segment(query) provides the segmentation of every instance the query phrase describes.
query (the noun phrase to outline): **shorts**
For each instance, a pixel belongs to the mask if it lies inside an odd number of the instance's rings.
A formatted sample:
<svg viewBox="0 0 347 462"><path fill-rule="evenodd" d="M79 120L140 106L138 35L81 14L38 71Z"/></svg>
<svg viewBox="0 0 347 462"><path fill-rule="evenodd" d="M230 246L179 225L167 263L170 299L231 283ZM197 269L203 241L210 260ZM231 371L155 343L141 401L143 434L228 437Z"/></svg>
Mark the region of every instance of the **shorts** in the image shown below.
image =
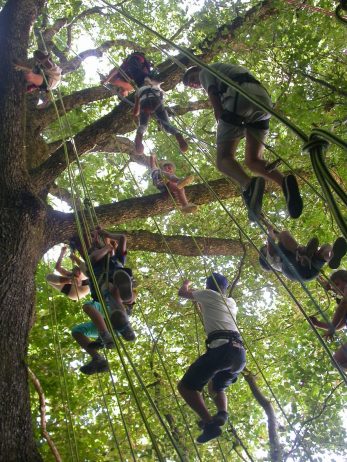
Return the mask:
<svg viewBox="0 0 347 462"><path fill-rule="evenodd" d="M258 138L264 139L269 129L269 122L271 115L260 108L240 94L236 98L236 91L230 91L227 98L222 101L222 105L224 110L232 112L243 119L243 124L238 124L221 120L218 122L217 133L217 144L221 144L226 143L236 138L241 138L245 136L248 129ZM267 106L272 107L271 98L263 87L253 83L244 83L241 87Z"/></svg>
<svg viewBox="0 0 347 462"><path fill-rule="evenodd" d="M96 338L100 335L95 325L92 321L88 322L82 323L77 325L72 328L71 332L72 334L77 333L81 333L88 337L92 338ZM89 305L95 308L104 317L102 306L99 302L94 300L90 300L85 303L85 305ZM109 307L107 303L106 306L109 312Z"/></svg>
<svg viewBox="0 0 347 462"><path fill-rule="evenodd" d="M231 340L227 343L215 348L210 348L192 364L182 378L181 383L187 388L191 390L202 391L203 388L212 378L213 390L217 392L223 390L236 381L239 374L244 368L246 364L246 351L242 348L233 346Z"/></svg>
<svg viewBox="0 0 347 462"><path fill-rule="evenodd" d="M319 274L320 269L323 267L326 262L325 260L315 257L312 258L311 263L311 267L301 265L296 259L296 255L289 251L288 251L281 243L277 245L286 258L282 258L282 254L280 256L282 259L282 273L289 279L294 281L298 281L299 279L298 275L305 281L309 281L315 279ZM293 267L297 271L293 271Z"/></svg>

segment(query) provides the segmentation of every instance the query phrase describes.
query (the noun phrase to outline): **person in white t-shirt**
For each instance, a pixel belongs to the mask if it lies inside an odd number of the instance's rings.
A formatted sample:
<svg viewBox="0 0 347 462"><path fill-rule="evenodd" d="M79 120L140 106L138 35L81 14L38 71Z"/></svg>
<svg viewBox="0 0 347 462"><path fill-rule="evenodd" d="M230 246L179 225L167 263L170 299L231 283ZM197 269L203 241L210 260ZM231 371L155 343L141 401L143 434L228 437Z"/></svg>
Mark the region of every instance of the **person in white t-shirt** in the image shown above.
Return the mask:
<svg viewBox="0 0 347 462"><path fill-rule="evenodd" d="M199 304L203 318L203 322L207 338L206 343L207 351L190 366L179 383L178 390L185 401L201 418L199 425L203 430L202 434L197 438L197 442L203 443L220 436L222 432L220 427L226 423L228 419L226 389L230 384L235 382L239 374L244 368L246 364L246 355L236 323L237 306L234 300L226 296L228 285L226 277L218 273L214 273L206 279L206 290L195 290L190 287L190 281L185 280L179 290L178 295L183 298L195 300ZM218 413L212 416L207 408L201 392L203 388L207 383L209 392L215 403Z"/></svg>

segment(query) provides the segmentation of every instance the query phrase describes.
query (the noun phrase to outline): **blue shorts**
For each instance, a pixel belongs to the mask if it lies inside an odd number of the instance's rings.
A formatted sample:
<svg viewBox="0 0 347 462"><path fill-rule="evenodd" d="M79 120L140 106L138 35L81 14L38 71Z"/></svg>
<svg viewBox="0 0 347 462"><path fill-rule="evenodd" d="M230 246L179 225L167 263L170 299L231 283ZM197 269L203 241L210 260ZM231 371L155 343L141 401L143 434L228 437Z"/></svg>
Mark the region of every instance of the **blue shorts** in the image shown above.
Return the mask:
<svg viewBox="0 0 347 462"><path fill-rule="evenodd" d="M74 326L71 331L71 334L77 333L81 333L88 337L92 338L96 338L100 335L95 325L92 321L82 323ZM90 300L90 301L85 302L85 305L89 305L95 308L104 318L104 314L101 303L100 302L94 300ZM109 312L109 307L107 303L106 302L106 306Z"/></svg>
<svg viewBox="0 0 347 462"><path fill-rule="evenodd" d="M246 364L246 353L244 348L235 347L230 342L215 348L207 348L206 353L199 357L188 369L180 382L187 388L192 390L201 391L206 384L212 379L213 390L217 392L223 390L236 381L239 374L244 368Z"/></svg>

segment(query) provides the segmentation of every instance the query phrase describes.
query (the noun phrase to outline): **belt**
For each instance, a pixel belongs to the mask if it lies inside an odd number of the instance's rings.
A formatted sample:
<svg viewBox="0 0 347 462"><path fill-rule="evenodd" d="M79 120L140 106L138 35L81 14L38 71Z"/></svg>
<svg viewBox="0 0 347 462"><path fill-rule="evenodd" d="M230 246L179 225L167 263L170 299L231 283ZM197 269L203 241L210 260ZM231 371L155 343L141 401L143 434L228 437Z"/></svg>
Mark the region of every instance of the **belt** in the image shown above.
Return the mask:
<svg viewBox="0 0 347 462"><path fill-rule="evenodd" d="M213 341L219 339L226 339L230 342L238 344L239 346L243 348L244 346L242 342L242 340L239 333L235 331L219 330L210 333L205 341L206 347Z"/></svg>

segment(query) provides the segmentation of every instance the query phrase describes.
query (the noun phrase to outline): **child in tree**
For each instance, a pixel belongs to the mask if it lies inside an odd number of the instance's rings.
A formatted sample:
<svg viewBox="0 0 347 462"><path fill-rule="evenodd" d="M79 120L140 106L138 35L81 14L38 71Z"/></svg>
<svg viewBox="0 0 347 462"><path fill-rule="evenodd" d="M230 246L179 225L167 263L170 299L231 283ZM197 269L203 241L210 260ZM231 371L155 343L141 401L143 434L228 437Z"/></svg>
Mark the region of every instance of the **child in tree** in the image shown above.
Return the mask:
<svg viewBox="0 0 347 462"><path fill-rule="evenodd" d="M331 275L330 280L335 289L342 295L342 299L339 302L333 317L331 323L319 321L315 316L311 316L310 319L315 326L326 331L325 338L332 338L335 332L346 327L347 317L347 270L339 270ZM343 369L347 370L347 342L335 352L334 357L336 361Z"/></svg>
<svg viewBox="0 0 347 462"><path fill-rule="evenodd" d="M269 225L268 227L269 237L265 246L261 247L260 252L259 262L262 268L266 271L271 271L271 267L281 272L288 278L292 280L299 280L298 274L302 280L309 281L316 278L319 274L320 270L327 262L330 268L335 269L339 267L341 260L347 253L347 242L343 237L339 237L332 246L329 244L325 244L319 247L319 240L315 237L311 239L306 246L299 245L290 233L286 230L279 232ZM277 242L277 247L273 244Z"/></svg>
<svg viewBox="0 0 347 462"><path fill-rule="evenodd" d="M44 100L43 104L49 103L48 96L48 92L55 89L60 83L61 79L62 69L52 61L50 55L37 49L34 53L34 58L37 64L33 69L27 66L17 63L15 65L15 69L24 72L24 76L27 82L27 92L31 92L37 90L44 92Z"/></svg>
<svg viewBox="0 0 347 462"><path fill-rule="evenodd" d="M136 93L134 111L133 113L135 117L140 117L135 139L135 149L136 153L141 155L144 151L143 140L143 135L147 130L150 117L154 114L163 129L168 133L174 135L182 152L186 152L188 149L188 145L180 132L172 125L170 123L168 115L163 104L164 91L160 89L160 84L148 78L145 78L144 85L139 88Z"/></svg>
<svg viewBox="0 0 347 462"><path fill-rule="evenodd" d="M70 256L71 260L78 265L73 267L72 271L68 271L61 266L62 260L68 248L65 245L61 250L61 252L54 269L59 272L61 276L54 274L48 274L46 277L46 281L55 289L66 295L70 299L75 301L79 300L89 294L90 290L89 285L89 278L83 273L86 273L86 267L85 263L72 253Z"/></svg>
<svg viewBox="0 0 347 462"><path fill-rule="evenodd" d="M207 336L206 345L208 350L190 366L178 385L178 390L185 401L199 416L202 421L198 424L203 430L202 434L197 438L197 442L202 443L206 442L221 435L221 428L228 420L226 388L237 380L238 376L245 366L246 362L246 355L238 329L235 323L237 311L236 302L231 298L227 298L226 294L228 286L228 281L222 274L213 273L206 280L206 290L191 289L189 280L184 281L182 286L179 290L178 295L184 298L194 300L199 303L202 313L204 326ZM201 394L203 387L208 383L208 390L214 401L218 412L212 417Z"/></svg>
<svg viewBox="0 0 347 462"><path fill-rule="evenodd" d="M181 180L175 175L175 165L169 161L161 161L161 168L159 168L157 158L155 155L151 155L150 159L151 173L153 184L161 193L166 193L168 189L176 201L181 205L181 209L183 213L192 213L197 210L197 206L193 203L189 203L186 197L184 187L192 183L194 179L193 174Z"/></svg>
<svg viewBox="0 0 347 462"><path fill-rule="evenodd" d="M90 252L90 257L96 279L104 298L113 329L127 341L135 341L135 334L130 324L126 306L134 304L135 296L132 286L132 270L124 267L126 254L126 237L121 234L113 234L101 229L94 231L94 240ZM111 348L115 347L112 337L107 328L102 309L95 286L91 280L91 293L93 300L84 304L83 310L90 317L92 322L83 323L76 326L72 329L72 335L79 344L92 358L90 362L80 368L82 373L89 375L99 372L105 372L109 370L108 361L96 351L101 347ZM102 345L98 342L91 342L90 338L101 339ZM100 237L104 239L104 243L100 243Z"/></svg>
<svg viewBox="0 0 347 462"><path fill-rule="evenodd" d="M120 95L124 97L128 96L129 92L134 91L132 80L139 87L143 85L145 77L152 75L151 65L142 52L134 52L126 58L120 67L112 69L106 78L102 80L102 84L111 84L111 85L119 88Z"/></svg>

